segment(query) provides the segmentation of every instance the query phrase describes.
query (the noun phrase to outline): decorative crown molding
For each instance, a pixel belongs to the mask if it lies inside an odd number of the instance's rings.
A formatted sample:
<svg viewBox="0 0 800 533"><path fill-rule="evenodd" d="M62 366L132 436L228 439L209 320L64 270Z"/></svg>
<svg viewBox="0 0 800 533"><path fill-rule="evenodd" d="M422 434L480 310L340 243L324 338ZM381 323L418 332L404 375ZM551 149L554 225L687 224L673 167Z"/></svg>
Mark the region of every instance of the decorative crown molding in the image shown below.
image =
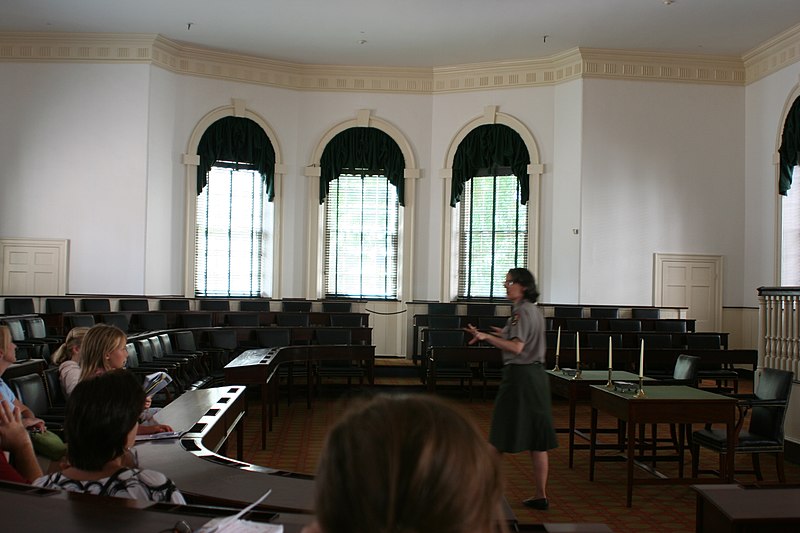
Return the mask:
<svg viewBox="0 0 800 533"><path fill-rule="evenodd" d="M797 25L767 41L742 57L746 71L748 84L759 80L789 65L800 61L800 25Z"/></svg>
<svg viewBox="0 0 800 533"><path fill-rule="evenodd" d="M0 32L0 62L94 62L149 63L179 74L206 77L285 88L294 90L429 94L554 85L576 79L593 78L660 81L722 85L745 85L800 60L800 24L767 42L742 58L576 48L547 58L470 64L430 68L359 67L299 64L203 48L173 41L156 34L118 34L36 33Z"/></svg>
<svg viewBox="0 0 800 533"><path fill-rule="evenodd" d="M663 81L725 85L745 85L745 69L741 60L729 57L670 54L658 52L643 52L597 49L579 49L580 54L583 59L583 78L594 78Z"/></svg>

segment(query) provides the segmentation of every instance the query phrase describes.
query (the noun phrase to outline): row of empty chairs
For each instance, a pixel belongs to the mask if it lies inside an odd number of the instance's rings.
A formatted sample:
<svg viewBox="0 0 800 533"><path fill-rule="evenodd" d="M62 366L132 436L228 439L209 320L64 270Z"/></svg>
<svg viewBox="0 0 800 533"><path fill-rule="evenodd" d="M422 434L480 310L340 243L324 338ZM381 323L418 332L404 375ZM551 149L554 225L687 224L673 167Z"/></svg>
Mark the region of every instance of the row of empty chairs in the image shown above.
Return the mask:
<svg viewBox="0 0 800 533"><path fill-rule="evenodd" d="M111 298L80 298L76 306L76 298L45 298L45 309L39 313L55 314L79 312L102 313L112 313ZM142 298L125 298L117 300L117 311L128 312L144 312L153 310L168 311L189 311L191 307L190 300L177 298L163 299L158 300L155 309L151 309L152 301ZM9 315L37 314L33 298L4 298L4 314ZM312 304L311 300L286 299L278 302L278 310L289 312L311 312ZM197 308L202 311L231 311L231 301L227 299L199 299ZM271 302L267 300L243 300L239 302L238 311L267 312L271 311ZM323 312L350 312L352 308L351 302L337 301L322 301Z"/></svg>
<svg viewBox="0 0 800 533"><path fill-rule="evenodd" d="M600 318L611 319L620 317L620 308L603 306L597 307L569 306L553 306L553 316L559 318ZM510 307L506 305L500 306L494 304L478 303L466 303L466 315L473 316L492 316L496 314L498 307ZM427 304L427 315L458 315L459 304L450 302ZM661 319L661 309L653 307L646 308L630 308L631 318L638 319Z"/></svg>
<svg viewBox="0 0 800 533"><path fill-rule="evenodd" d="M584 348L595 348L602 349L608 347L610 338L613 348L638 348L643 340L647 349L672 349L681 348L701 350L719 350L727 347L727 335L719 333L688 333L678 334L655 332L635 332L561 331L560 340L560 348L565 349L574 349L580 336L580 346ZM428 327L422 331L421 335L423 348L430 346L432 336L442 337L439 332L451 332L445 334L450 342L449 346L463 346L467 344L471 336L459 327L452 328L442 327ZM546 339L546 346L551 349L555 349L558 343L558 331L545 331Z"/></svg>
<svg viewBox="0 0 800 533"><path fill-rule="evenodd" d="M60 315L63 330L67 331L72 328L82 326L90 327L96 323L104 323L114 325L127 332L151 331L178 328L207 328L219 326L242 327L261 327L266 326L289 327L309 327L321 325L335 327L366 327L367 315L358 313L321 313L314 314L303 312L275 312L266 313L239 311L221 314L221 322L213 312L194 311L171 313L155 311L148 312L88 313L67 313ZM312 322L325 322L322 324L314 324Z"/></svg>

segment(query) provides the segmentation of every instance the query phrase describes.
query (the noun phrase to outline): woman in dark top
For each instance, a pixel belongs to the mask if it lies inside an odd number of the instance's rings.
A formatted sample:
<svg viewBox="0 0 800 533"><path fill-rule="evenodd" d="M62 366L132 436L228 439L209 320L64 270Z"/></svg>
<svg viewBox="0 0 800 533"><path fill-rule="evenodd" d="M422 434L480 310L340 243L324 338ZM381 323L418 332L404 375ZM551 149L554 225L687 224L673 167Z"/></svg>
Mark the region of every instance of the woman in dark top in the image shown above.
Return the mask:
<svg viewBox="0 0 800 533"><path fill-rule="evenodd" d="M145 394L137 379L126 370L112 370L80 382L68 399L65 427L66 435L69 441L68 452L69 466L61 472L41 477L34 481L34 485L76 492L150 501L184 504L185 500L172 482L159 472L137 468L134 456L131 451L137 433L138 419L145 401Z"/></svg>
<svg viewBox="0 0 800 533"><path fill-rule="evenodd" d="M465 329L473 336L469 343L486 342L501 350L504 363L503 376L495 402L489 438L491 444L501 453L515 453L528 450L532 460L536 494L523 502L526 506L545 511L549 506L546 490L549 463L548 450L556 448L558 444L552 420L552 411L548 378L545 372L545 329L543 315L535 304L538 293L533 275L525 268L514 268L509 271L504 282L508 299L513 302L512 313L504 328L494 328L492 333L481 332L471 324Z"/></svg>

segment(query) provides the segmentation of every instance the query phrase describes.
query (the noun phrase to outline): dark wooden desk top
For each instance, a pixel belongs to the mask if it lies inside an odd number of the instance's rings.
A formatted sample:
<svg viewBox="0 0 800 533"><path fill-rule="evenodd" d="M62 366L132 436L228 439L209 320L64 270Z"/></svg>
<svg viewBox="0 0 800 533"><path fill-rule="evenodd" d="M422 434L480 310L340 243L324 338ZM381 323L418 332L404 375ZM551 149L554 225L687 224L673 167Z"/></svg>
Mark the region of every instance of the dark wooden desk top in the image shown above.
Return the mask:
<svg viewBox="0 0 800 533"><path fill-rule="evenodd" d="M739 485L725 484L727 485L691 485L693 489L707 501L716 507L732 521L742 523L750 522L761 523L772 520L779 521L791 520L800 524L800 487L760 488L746 488Z"/></svg>
<svg viewBox="0 0 800 533"><path fill-rule="evenodd" d="M171 531L177 522L184 521L195 531L213 518L214 514L228 516L236 513L217 511L195 506L184 506L169 504L158 504L128 499L43 490L27 490L18 485L0 482L0 500L2 504L2 522L4 531L49 532L77 533L92 532L105 533L109 531L122 532L148 532ZM283 525L285 533L299 533L304 525L311 521L309 516L282 513L278 516L274 523Z"/></svg>

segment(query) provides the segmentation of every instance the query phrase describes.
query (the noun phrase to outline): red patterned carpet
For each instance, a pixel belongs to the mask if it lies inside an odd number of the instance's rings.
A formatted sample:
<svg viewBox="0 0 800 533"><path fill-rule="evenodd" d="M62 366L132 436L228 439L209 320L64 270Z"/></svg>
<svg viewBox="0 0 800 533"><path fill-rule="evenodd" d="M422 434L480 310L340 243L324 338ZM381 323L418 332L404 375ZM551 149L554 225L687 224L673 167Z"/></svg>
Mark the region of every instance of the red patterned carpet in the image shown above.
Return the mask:
<svg viewBox="0 0 800 533"><path fill-rule="evenodd" d="M533 484L528 454L507 455L504 459L506 482L506 497L521 524L538 524L546 522L583 522L606 523L615 533L670 532L691 532L695 530L695 492L687 485L647 485L634 487L633 508L625 507L625 462L597 463L594 483L588 480L588 450L576 450L574 469L568 469L567 433L559 433L560 448L550 453L550 472L548 490L551 506L547 512L530 510L520 503L532 494ZM245 428L245 460L257 464L290 471L313 474L327 428L336 420L345 405L347 396L360 393L357 386L348 390L345 385L325 384L310 409L306 408L305 398L296 393L294 402L288 407L284 398L264 451L260 446L260 406L253 396ZM492 408L492 399L468 401L463 391L453 390L442 392L463 408L487 434ZM416 380L404 377L378 378L375 391L423 393ZM567 402L555 402L554 412L557 427L567 427ZM777 482L774 461L767 457L761 461L766 483ZM786 462L787 483L800 483L800 466ZM589 406L578 405L578 427L589 427ZM705 450L701 455L701 468L715 468L718 457ZM676 463L659 463L659 470L671 476L677 475ZM750 468L750 457L737 457L737 468ZM737 474L737 480L744 483L756 481L752 474ZM600 426L612 427L616 422L601 415ZM634 476L645 478L654 476L637 468ZM667 435L667 427L661 427L660 431ZM475 395L481 396L478 388Z"/></svg>

